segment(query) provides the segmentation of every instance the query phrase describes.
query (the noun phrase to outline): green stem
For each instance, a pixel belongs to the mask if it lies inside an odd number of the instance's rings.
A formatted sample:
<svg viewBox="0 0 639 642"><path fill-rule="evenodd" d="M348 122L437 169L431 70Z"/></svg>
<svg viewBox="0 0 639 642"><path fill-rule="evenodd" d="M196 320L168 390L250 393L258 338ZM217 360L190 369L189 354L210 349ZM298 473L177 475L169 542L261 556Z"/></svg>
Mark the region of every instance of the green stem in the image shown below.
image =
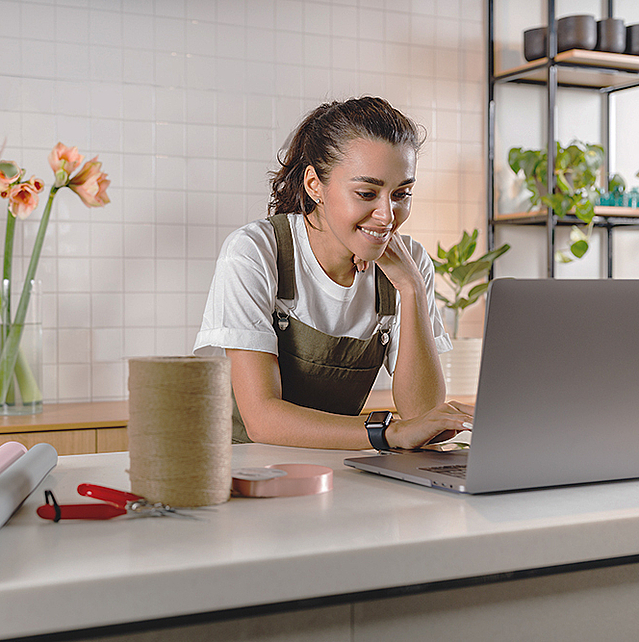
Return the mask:
<svg viewBox="0 0 639 642"><path fill-rule="evenodd" d="M19 347L33 284L46 233L54 198L58 189L54 184L51 188L48 200L41 219L30 261L25 277L23 288L16 312L15 318L0 356L0 404L4 404L18 356Z"/></svg>
<svg viewBox="0 0 639 642"><path fill-rule="evenodd" d="M2 342L3 346L8 335L11 323L11 287L12 265L16 218L15 218L8 209L7 214L7 221L5 239L4 261L3 268L2 301Z"/></svg>

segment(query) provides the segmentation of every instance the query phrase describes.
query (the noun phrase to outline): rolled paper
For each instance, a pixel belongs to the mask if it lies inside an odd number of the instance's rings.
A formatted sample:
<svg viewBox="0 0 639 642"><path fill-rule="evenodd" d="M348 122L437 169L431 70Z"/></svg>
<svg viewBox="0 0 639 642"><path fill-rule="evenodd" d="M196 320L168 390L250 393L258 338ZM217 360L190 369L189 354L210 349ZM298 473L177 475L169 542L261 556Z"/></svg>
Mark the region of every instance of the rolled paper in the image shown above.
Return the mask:
<svg viewBox="0 0 639 642"><path fill-rule="evenodd" d="M7 468L24 454L27 452L27 448L21 443L13 441L10 441L0 445L0 473Z"/></svg>
<svg viewBox="0 0 639 642"><path fill-rule="evenodd" d="M130 462L129 473L132 492L154 502L159 502L177 507L194 507L218 504L229 500L231 483L232 406L230 362L226 357L148 357L129 359L129 414L128 431Z"/></svg>
<svg viewBox="0 0 639 642"><path fill-rule="evenodd" d="M58 454L54 447L49 444L43 443L34 446L30 449L0 474L0 528L6 523L18 508L57 464Z"/></svg>

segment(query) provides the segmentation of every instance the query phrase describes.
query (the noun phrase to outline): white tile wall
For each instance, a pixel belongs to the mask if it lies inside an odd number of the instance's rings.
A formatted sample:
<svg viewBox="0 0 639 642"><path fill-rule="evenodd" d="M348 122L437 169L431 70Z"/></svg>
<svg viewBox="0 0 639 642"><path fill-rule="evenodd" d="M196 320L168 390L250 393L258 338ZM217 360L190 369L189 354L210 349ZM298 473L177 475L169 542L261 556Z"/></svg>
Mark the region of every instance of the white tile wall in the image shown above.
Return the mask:
<svg viewBox="0 0 639 642"><path fill-rule="evenodd" d="M303 114L321 101L369 93L381 94L428 127L430 141L421 158L413 215L406 228L433 252L438 239L449 245L464 227L484 226L483 133L484 59L483 0L115 0L0 0L0 56L5 63L0 74L0 139L8 137L4 157L14 159L50 184L52 179L46 156L57 141L76 146L89 158L98 155L112 182L108 192L112 203L103 209L88 209L68 189L58 195L38 273L42 279L47 401L119 399L126 396L126 359L131 356L190 353L220 245L232 228L264 215L268 192L265 172L274 166L275 153ZM25 268L43 205L19 229L16 241L16 272Z"/></svg>

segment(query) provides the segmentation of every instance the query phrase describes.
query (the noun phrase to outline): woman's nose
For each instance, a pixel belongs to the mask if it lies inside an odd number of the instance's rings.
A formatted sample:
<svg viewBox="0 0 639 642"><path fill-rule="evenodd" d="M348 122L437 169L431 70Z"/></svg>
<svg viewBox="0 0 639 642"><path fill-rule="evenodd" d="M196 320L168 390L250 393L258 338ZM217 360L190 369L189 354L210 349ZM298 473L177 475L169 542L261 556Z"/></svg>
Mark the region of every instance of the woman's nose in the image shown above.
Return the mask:
<svg viewBox="0 0 639 642"><path fill-rule="evenodd" d="M384 198L385 199L380 199L373 213L373 218L382 223L388 225L393 222L394 218L394 214L392 204L389 197L388 199Z"/></svg>

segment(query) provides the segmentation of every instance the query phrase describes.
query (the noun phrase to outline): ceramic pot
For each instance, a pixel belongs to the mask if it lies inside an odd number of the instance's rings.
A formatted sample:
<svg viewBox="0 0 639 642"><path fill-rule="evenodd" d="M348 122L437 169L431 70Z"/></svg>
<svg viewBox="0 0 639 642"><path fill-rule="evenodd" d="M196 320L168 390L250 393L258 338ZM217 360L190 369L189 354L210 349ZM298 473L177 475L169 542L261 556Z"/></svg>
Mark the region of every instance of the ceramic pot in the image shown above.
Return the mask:
<svg viewBox="0 0 639 642"><path fill-rule="evenodd" d="M546 56L547 48L547 27L540 27L524 31L524 58L528 61L532 61Z"/></svg>
<svg viewBox="0 0 639 642"><path fill-rule="evenodd" d="M453 350L440 354L440 360L446 383L447 392L448 396L469 396L476 395L478 386L481 356L483 342L481 338L463 338L459 339L452 339Z"/></svg>
<svg viewBox="0 0 639 642"><path fill-rule="evenodd" d="M561 18L557 22L557 50L560 52L572 49L578 49L593 50L597 44L597 24L593 15L572 15Z"/></svg>
<svg viewBox="0 0 639 642"><path fill-rule="evenodd" d="M639 24L634 24L626 27L626 46L625 53L636 55L639 55Z"/></svg>
<svg viewBox="0 0 639 642"><path fill-rule="evenodd" d="M626 48L626 28L623 20L615 18L607 18L597 22L597 39L596 50L600 51L616 53L623 53Z"/></svg>

